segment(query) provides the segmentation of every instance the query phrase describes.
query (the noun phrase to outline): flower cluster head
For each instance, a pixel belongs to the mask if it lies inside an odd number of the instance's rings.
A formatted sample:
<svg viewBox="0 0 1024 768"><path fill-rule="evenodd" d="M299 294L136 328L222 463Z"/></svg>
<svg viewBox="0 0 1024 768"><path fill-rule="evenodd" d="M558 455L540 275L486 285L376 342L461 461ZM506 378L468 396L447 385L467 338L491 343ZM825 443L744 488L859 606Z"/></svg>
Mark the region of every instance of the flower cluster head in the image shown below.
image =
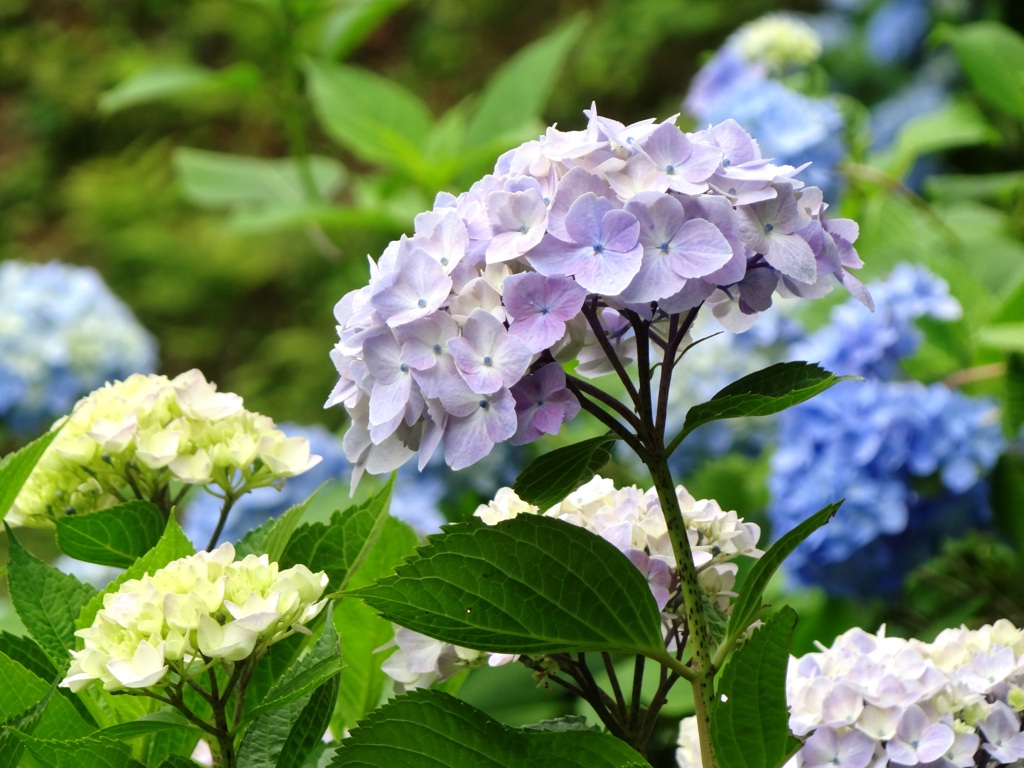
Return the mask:
<svg viewBox="0 0 1024 768"><path fill-rule="evenodd" d="M169 683L170 670L183 679L204 671L211 660L224 663L238 662L260 654L270 645L296 632L308 632L304 626L322 610L327 601L321 598L328 581L324 572L312 573L302 564L280 571L277 563L270 563L267 555L249 555L235 563L233 546L227 542L215 550L181 558L150 575L124 582L117 591L107 594L92 625L75 633L85 643L83 649L71 651L74 661L61 685L75 692L98 680L106 690L142 689Z"/></svg>
<svg viewBox="0 0 1024 768"><path fill-rule="evenodd" d="M523 514L539 514L560 519L596 533L624 553L645 577L667 626L675 619L672 599L679 587L676 563L660 503L654 488L644 491L634 486L617 489L612 480L597 476L542 514L539 508L522 500L510 487L500 489L493 500L478 507L474 515L490 526ZM733 511L723 511L715 500L697 500L682 486L677 486L676 491L686 526L699 581L710 602L724 613L729 613L738 566L732 561L741 556L757 558L763 553L757 548L760 531L758 524L746 522ZM487 663L493 666L512 660L512 656L492 654L461 648L400 628L396 633L397 650L383 665L384 671L404 687L422 687L446 679L464 667Z"/></svg>
<svg viewBox="0 0 1024 768"><path fill-rule="evenodd" d="M11 260L0 263L0 427L29 435L68 410L79 398L109 380L152 371L156 363L156 343L149 333L140 325L126 305L113 295L95 270L58 263L34 264Z"/></svg>
<svg viewBox="0 0 1024 768"><path fill-rule="evenodd" d="M1024 634L1005 619L977 630L963 628L943 630L933 643L885 637L884 627L875 635L856 627L837 638L831 647L790 660L786 685L792 731L807 741L786 768L855 768L926 765L932 768L966 768L977 765L1008 765L1024 758L1024 740L1019 713L1024 707ZM677 756L680 768L695 768L700 765L699 752L693 749L696 733L692 723L683 722Z"/></svg>
<svg viewBox="0 0 1024 768"><path fill-rule="evenodd" d="M240 396L219 391L197 370L190 370L171 379L161 375L133 375L121 382L109 383L79 401L70 415L53 425L60 430L22 489L6 518L12 524L50 528L58 516L98 511L135 497L150 500L168 510L178 500L170 497L170 482L206 486L214 492L235 496L304 472L319 462L304 437L288 438L268 417L245 410Z"/></svg>
<svg viewBox="0 0 1024 768"><path fill-rule="evenodd" d="M341 378L326 404L344 404L352 419L345 446L356 472L387 473L418 453L421 468L443 441L445 461L455 469L474 464L500 442L525 443L557 430L580 409L568 388L562 364L576 362L575 375L590 376L610 372L609 348L623 360L636 342L623 310L656 321L709 304L718 320L733 330L747 329L775 295L817 297L829 291L837 280L868 304L871 299L848 270L862 265L852 245L858 231L853 221L826 218L822 192L796 178L802 167L778 165L763 157L757 142L732 119L695 133L684 133L671 121L626 125L601 117L591 108L587 129L567 132L556 129L501 156L494 171L458 197L440 193L432 210L416 216L414 235L391 243L377 261L370 261L370 284L344 296L335 309L340 339L331 354Z"/></svg>

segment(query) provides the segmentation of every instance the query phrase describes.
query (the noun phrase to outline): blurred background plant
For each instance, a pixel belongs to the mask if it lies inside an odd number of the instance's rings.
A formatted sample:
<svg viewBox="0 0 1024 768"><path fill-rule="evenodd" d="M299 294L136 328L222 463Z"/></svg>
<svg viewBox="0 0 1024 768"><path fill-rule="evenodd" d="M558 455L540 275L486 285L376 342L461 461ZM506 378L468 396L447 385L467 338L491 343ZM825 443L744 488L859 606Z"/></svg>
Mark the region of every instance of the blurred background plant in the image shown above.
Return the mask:
<svg viewBox="0 0 1024 768"><path fill-rule="evenodd" d="M851 627L890 620L890 631L929 636L960 621L1024 620L1019 587L1024 547L1024 180L1024 39L1024 6L1011 0L565 0L555 3L470 0L218 0L196 3L7 0L0 8L0 341L0 439L4 451L29 438L72 401L104 379L155 368L170 375L194 367L276 421L305 424L329 445L343 411L320 408L337 377L327 354L336 338L330 308L345 292L365 281L367 260L404 232L440 191L458 193L493 166L496 156L555 122L575 129L591 101L620 121L675 114L687 128L733 116L762 139L766 157L815 159L805 178L843 196L839 214L858 220L867 281L890 280L878 314L853 320L837 302L816 302L797 318L784 308L743 336L710 338L690 350L693 388L679 394L681 404L703 399L746 370L805 353L870 382L846 384L777 422L705 426L685 445L675 468L692 494L716 498L777 537L821 496L847 495L846 518L820 535L853 532L856 544L812 543L778 588L802 605L798 653ZM524 457L513 451L470 473L400 477L395 491L424 532L444 518L458 519L512 478ZM506 722L521 723L564 712L548 691L510 698L505 669L475 673L461 693ZM78 342L34 341L57 327L97 328L88 362ZM33 406L6 407L30 376L15 360L30 360L46 382L32 385ZM289 486L272 500L253 500L252 524L289 506ZM335 481L315 506L324 517L347 490ZM866 593L868 562L887 575L882 592ZM871 368L869 341L885 347L885 371ZM607 468L620 484L631 480L629 467ZM336 480L346 473L341 459L324 463ZM577 440L589 427L575 425L559 439ZM29 263L44 276L29 291ZM664 755L670 755L675 731L667 728ZM686 701L665 710L679 716Z"/></svg>

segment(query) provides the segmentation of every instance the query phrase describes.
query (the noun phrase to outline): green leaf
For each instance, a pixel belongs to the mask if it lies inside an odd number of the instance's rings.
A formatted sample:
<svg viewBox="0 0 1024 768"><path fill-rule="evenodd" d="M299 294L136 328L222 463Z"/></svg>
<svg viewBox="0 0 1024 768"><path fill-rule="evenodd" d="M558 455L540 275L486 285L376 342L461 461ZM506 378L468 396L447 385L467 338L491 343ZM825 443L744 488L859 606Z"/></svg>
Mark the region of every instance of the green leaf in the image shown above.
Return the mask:
<svg viewBox="0 0 1024 768"><path fill-rule="evenodd" d="M30 707L19 716L5 719L6 728L0 727L0 768L17 768L21 762L21 757L24 750L24 745L18 737L17 732L24 734L31 734L42 719L43 714L56 687L56 679L44 697Z"/></svg>
<svg viewBox="0 0 1024 768"><path fill-rule="evenodd" d="M139 73L101 94L98 104L99 112L109 115L127 108L163 99L219 90L252 90L258 87L260 82L259 70L250 63L240 62L218 71L190 64L162 66Z"/></svg>
<svg viewBox="0 0 1024 768"><path fill-rule="evenodd" d="M175 519L171 517L168 521L163 534L155 546L113 581L103 590L97 593L82 607L75 623L75 629L82 629L91 626L97 613L102 607L104 595L117 591L124 582L133 579L138 579L145 575L151 574L174 560L194 554L195 550L192 544L182 531Z"/></svg>
<svg viewBox="0 0 1024 768"><path fill-rule="evenodd" d="M39 645L29 636L16 635L6 632L0 632L0 652L8 657L42 680L53 680L58 679L64 675L58 676L58 669ZM83 702L82 699L65 688L60 688L57 693L64 697L73 706L84 721L91 724L95 724L95 720Z"/></svg>
<svg viewBox="0 0 1024 768"><path fill-rule="evenodd" d="M40 560L27 551L7 527L10 556L9 586L12 602L22 622L59 670L69 662L69 650L74 644L75 620L82 608L97 592L94 588Z"/></svg>
<svg viewBox="0 0 1024 768"><path fill-rule="evenodd" d="M350 730L356 723L379 705L389 679L381 668L379 649L393 638L392 624L379 617L373 609L353 597L342 597L334 606L333 617L336 628L342 638L345 654L344 684L340 687L335 714L331 723L333 733L340 734ZM350 583L353 588L365 586L380 578L391 574L404 559L413 554L419 541L414 531L402 521L388 517L379 541Z"/></svg>
<svg viewBox="0 0 1024 768"><path fill-rule="evenodd" d="M293 506L277 517L269 519L259 526L247 532L235 546L236 559L240 559L249 554L266 554L271 562L280 562L286 546L299 521L318 492L319 488L308 499Z"/></svg>
<svg viewBox="0 0 1024 768"><path fill-rule="evenodd" d="M67 698L61 695L53 696L54 685L40 678L5 654L0 653L0 723L9 722L24 715L37 704L45 701L39 718L34 724L34 732L44 738L68 739L82 737L94 730L78 713Z"/></svg>
<svg viewBox="0 0 1024 768"><path fill-rule="evenodd" d="M307 162L310 176L320 199L329 199L341 188L345 179L345 170L339 161L329 157L313 155L301 160L294 158L271 159L220 153L181 147L174 152L174 165L186 197L196 205L213 209L247 206L263 209L283 204L307 203L308 197L299 163Z"/></svg>
<svg viewBox="0 0 1024 768"><path fill-rule="evenodd" d="M0 468L0 519L4 518L16 499L25 483L43 454L58 434L60 430L55 430L46 433L6 458Z"/></svg>
<svg viewBox="0 0 1024 768"><path fill-rule="evenodd" d="M344 590L348 581L360 566L378 540L388 515L388 508L393 482L392 477L381 491L362 505L340 512L335 512L328 523L304 524L294 531L280 559L281 566L285 568L302 563L315 572L323 570L328 574L330 590L336 594Z"/></svg>
<svg viewBox="0 0 1024 768"><path fill-rule="evenodd" d="M1015 353L1007 356L1004 380L1003 415L1003 424L1007 434L1019 434L1024 424L1024 354Z"/></svg>
<svg viewBox="0 0 1024 768"><path fill-rule="evenodd" d="M159 541L165 527L164 516L157 506L147 501L138 500L127 502L104 510L84 515L65 516L57 519L57 543L62 552L70 557L87 562L122 568L128 568Z"/></svg>
<svg viewBox="0 0 1024 768"><path fill-rule="evenodd" d="M330 60L341 60L346 58L389 17L403 6L408 4L409 0L357 0L341 5L331 12L323 24L324 29L321 48L323 55Z"/></svg>
<svg viewBox="0 0 1024 768"><path fill-rule="evenodd" d="M398 698L376 711L356 728L350 737L344 740L329 768L375 768L381 766L428 768L447 768L451 766L472 766L476 768L577 768L649 768L649 764L625 743L608 734L590 731L544 732L511 729L464 702L436 690L420 689ZM409 753L413 744L416 752Z"/></svg>
<svg viewBox="0 0 1024 768"><path fill-rule="evenodd" d="M738 591L739 595L734 604L727 633L730 643L742 635L757 616L763 606L761 602L764 591L775 572L796 547L816 530L828 522L836 513L843 502L842 500L827 506L796 526L776 541L755 563Z"/></svg>
<svg viewBox="0 0 1024 768"><path fill-rule="evenodd" d="M993 471L991 481L991 492L994 517L997 524L1013 543L1019 552L1024 552L1024 515L1020 514L1024 506L1024 457L1009 452L1000 457Z"/></svg>
<svg viewBox="0 0 1024 768"><path fill-rule="evenodd" d="M1016 322L1012 323L1000 323L991 325L978 329L976 336L977 342L982 345L1009 352L1024 352L1024 322Z"/></svg>
<svg viewBox="0 0 1024 768"><path fill-rule="evenodd" d="M561 448L534 459L517 477L513 489L521 499L544 510L560 502L581 485L590 480L611 458L611 447L616 438L612 435L604 435Z"/></svg>
<svg viewBox="0 0 1024 768"><path fill-rule="evenodd" d="M308 654L294 664L260 704L243 717L243 723L251 722L238 749L239 764L252 768L296 767L302 764L307 752L321 740L330 720L338 690L338 677L342 666L340 662L341 646L331 616L327 616L323 632Z"/></svg>
<svg viewBox="0 0 1024 768"><path fill-rule="evenodd" d="M494 652L537 654L584 651L619 651L631 653L664 653L659 611L643 575L617 548L597 535L566 521L525 513L490 527L476 519L444 528L444 533L428 537L428 544L391 576L355 593L391 621L427 635L468 648Z"/></svg>
<svg viewBox="0 0 1024 768"><path fill-rule="evenodd" d="M687 435L699 426L715 420L741 417L760 416L773 414L805 401L844 380L857 380L855 376L837 376L815 364L804 362L787 362L773 365L735 381L718 392L708 401L690 408L686 415L683 430L672 444L673 448Z"/></svg>
<svg viewBox="0 0 1024 768"><path fill-rule="evenodd" d="M482 93L477 107L470 121L465 138L466 147L470 148L484 144L503 134L515 134L525 127L532 128L547 101L554 83L561 72L569 50L579 38L585 25L584 17L578 16L551 33L521 49L492 75Z"/></svg>
<svg viewBox="0 0 1024 768"><path fill-rule="evenodd" d="M1024 120L1024 41L1019 34L1002 24L992 21L981 21L944 30L950 35L953 48L976 92L992 106L1019 120Z"/></svg>
<svg viewBox="0 0 1024 768"><path fill-rule="evenodd" d="M162 710L129 722L119 723L105 728L97 732L96 736L122 741L150 734L171 730L198 730L197 726L194 725L181 714L175 710Z"/></svg>
<svg viewBox="0 0 1024 768"><path fill-rule="evenodd" d="M20 733L14 732L39 764L47 768L80 768L86 766L101 768L145 768L142 764L132 758L130 746L121 742L95 736L74 740L59 741L42 739Z"/></svg>
<svg viewBox="0 0 1024 768"><path fill-rule="evenodd" d="M775 768L782 765L802 744L789 732L785 682L791 642L797 619L796 612L787 606L769 619L734 655L723 671L716 694L716 703L711 714L711 739L716 758L721 768Z"/></svg>
<svg viewBox="0 0 1024 768"><path fill-rule="evenodd" d="M407 175L412 167L423 165L422 149L435 121L426 105L415 95L393 81L361 68L310 61L305 65L309 90L316 114L325 132L342 146L364 161L384 166Z"/></svg>

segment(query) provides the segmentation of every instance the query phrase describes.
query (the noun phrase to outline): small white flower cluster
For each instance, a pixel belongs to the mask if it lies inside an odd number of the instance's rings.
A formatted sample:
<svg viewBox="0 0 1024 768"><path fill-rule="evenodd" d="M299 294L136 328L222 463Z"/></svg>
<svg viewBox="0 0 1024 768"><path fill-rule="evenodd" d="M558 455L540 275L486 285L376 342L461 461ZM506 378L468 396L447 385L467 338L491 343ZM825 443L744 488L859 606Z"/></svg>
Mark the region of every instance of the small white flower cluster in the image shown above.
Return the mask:
<svg viewBox="0 0 1024 768"><path fill-rule="evenodd" d="M624 553L646 578L659 607L665 612L666 623L675 620L668 603L678 587L676 563L660 503L654 489L643 491L636 487L616 488L612 480L596 476L561 502L543 512L545 516L561 519L596 533ZM709 599L721 610L729 611L738 566L731 561L740 556L758 557L763 553L756 547L761 532L757 524L745 522L733 511L723 511L715 500L695 500L682 485L676 491L686 525L699 580ZM398 627L395 644L398 649L383 665L385 672L406 688L424 687L447 679L464 667L487 663L494 666L513 660L515 656L483 653L434 640ZM474 514L489 526L522 514L540 514L538 507L525 502L510 488L500 488L492 501L478 508Z"/></svg>
<svg viewBox="0 0 1024 768"><path fill-rule="evenodd" d="M856 627L837 638L832 647L791 660L787 681L787 697L790 708L790 729L807 740L787 768L875 768L926 765L930 768L966 768L977 765L1008 765L1024 758L1024 736L1019 713L1024 707L1024 634L1005 619L977 630L963 628L944 630L933 643L885 637L884 627L875 636ZM683 721L677 758L681 768L696 768L700 763L693 724Z"/></svg>
<svg viewBox="0 0 1024 768"><path fill-rule="evenodd" d="M98 680L106 690L140 689L167 683L167 673L172 667L178 675L191 676L205 670L210 661L237 662L247 658L295 632L308 632L304 626L324 608L327 599L320 599L329 580L323 572L313 573L301 564L282 571L264 555L249 555L234 563L235 548L227 542L215 550L176 560L149 576L124 582L116 592L107 594L92 626L74 633L84 640L84 649L71 651L74 661L61 685L75 692Z"/></svg>
<svg viewBox="0 0 1024 768"><path fill-rule="evenodd" d="M190 370L172 379L159 375L133 375L121 382L109 383L79 401L71 415L53 425L61 430L32 473L5 519L12 524L49 528L60 515L94 512L133 498L160 500L172 480L187 485L209 485L234 495L305 472L321 460L311 453L307 438L289 438L267 417L244 409L241 396L218 391L198 370Z"/></svg>
<svg viewBox="0 0 1024 768"><path fill-rule="evenodd" d="M793 68L804 66L814 61L820 56L822 49L821 37L814 28L794 15L785 13L774 13L765 15L741 27L730 42L751 63L763 65L772 72L781 73Z"/></svg>

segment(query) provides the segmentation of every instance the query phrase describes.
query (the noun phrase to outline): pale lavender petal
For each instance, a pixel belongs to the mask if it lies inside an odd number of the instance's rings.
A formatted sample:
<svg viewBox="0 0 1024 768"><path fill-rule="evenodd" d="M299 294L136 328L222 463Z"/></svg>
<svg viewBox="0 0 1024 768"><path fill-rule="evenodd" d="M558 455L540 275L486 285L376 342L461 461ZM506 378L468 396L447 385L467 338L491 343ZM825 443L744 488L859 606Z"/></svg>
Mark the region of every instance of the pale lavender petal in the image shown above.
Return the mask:
<svg viewBox="0 0 1024 768"><path fill-rule="evenodd" d="M797 234L781 234L773 232L769 237L769 248L763 254L767 262L773 267L785 275L805 283L811 284L815 282L817 275L817 268L814 254L807 242Z"/></svg>
<svg viewBox="0 0 1024 768"><path fill-rule="evenodd" d="M681 240L680 255L672 260L672 267L679 275L685 278L703 277L714 272L727 264L733 258L733 251L729 243L715 225L705 220L696 219L687 222L682 226L679 236Z"/></svg>
<svg viewBox="0 0 1024 768"><path fill-rule="evenodd" d="M449 340L448 348L460 373L474 391L481 394L489 394L505 386L510 386L521 378L532 359L532 354L523 342L508 333L503 323L484 310L478 308L472 312L463 329L463 335Z"/></svg>

